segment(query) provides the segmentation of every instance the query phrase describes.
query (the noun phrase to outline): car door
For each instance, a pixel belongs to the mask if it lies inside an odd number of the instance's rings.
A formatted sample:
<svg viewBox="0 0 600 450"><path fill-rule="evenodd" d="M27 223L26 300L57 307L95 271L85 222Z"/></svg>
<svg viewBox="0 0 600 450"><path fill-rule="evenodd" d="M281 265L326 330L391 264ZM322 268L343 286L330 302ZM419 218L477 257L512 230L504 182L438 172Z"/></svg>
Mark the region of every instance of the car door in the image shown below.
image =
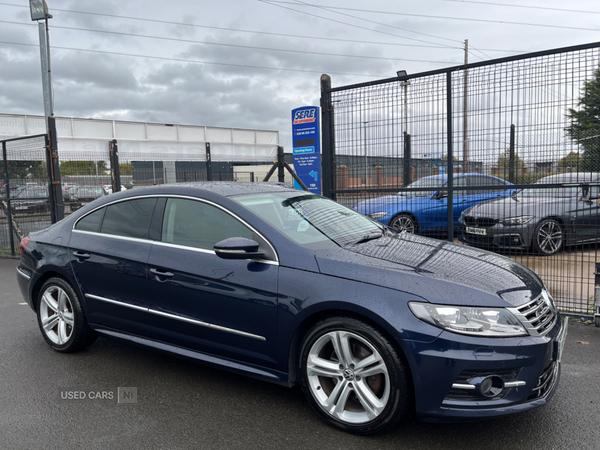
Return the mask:
<svg viewBox="0 0 600 450"><path fill-rule="evenodd" d="M213 203L196 199L172 197L167 200L162 225L161 239L152 246L148 262L150 273L150 311L152 318L152 334L155 339L218 356L266 366L274 366L276 348L277 294L278 262L272 246L253 229L226 210ZM267 254L262 261L220 259L212 249L217 242L229 237L243 237L254 239Z"/></svg>
<svg viewBox="0 0 600 450"><path fill-rule="evenodd" d="M150 328L148 324L148 295L147 262L152 244L149 235L152 216L157 203L157 198L139 198L115 203L99 209L83 217L76 222L69 244L71 256L71 266L85 300L87 318L90 323L119 331L146 336L150 336Z"/></svg>
<svg viewBox="0 0 600 450"><path fill-rule="evenodd" d="M572 218L573 229L576 242L592 242L598 240L600 236L600 186L590 186L588 192L588 196L586 200L579 198L576 200L569 200L575 206L575 210L568 211ZM560 200L566 201L565 198Z"/></svg>
<svg viewBox="0 0 600 450"><path fill-rule="evenodd" d="M447 191L441 191L434 193L428 203L427 213L425 219L426 227L433 229L447 229L448 223L448 200ZM462 198L467 191L459 188L467 186L467 177L461 176L463 177L454 178L453 188L454 186L453 199L454 222L457 223L458 218L457 211L459 210L458 205L462 202ZM442 185L442 187L447 187L447 182Z"/></svg>

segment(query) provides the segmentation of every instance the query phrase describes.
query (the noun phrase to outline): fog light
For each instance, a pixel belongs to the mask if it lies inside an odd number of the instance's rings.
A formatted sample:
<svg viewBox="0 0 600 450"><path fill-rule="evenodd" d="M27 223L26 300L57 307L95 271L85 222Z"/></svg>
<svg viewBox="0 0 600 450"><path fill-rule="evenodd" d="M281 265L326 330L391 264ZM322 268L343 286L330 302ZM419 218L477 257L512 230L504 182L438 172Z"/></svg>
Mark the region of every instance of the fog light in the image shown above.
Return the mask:
<svg viewBox="0 0 600 450"><path fill-rule="evenodd" d="M475 386L477 392L481 395L486 397L491 398L495 397L501 394L505 387L503 379L495 375L490 376L473 378L470 383Z"/></svg>

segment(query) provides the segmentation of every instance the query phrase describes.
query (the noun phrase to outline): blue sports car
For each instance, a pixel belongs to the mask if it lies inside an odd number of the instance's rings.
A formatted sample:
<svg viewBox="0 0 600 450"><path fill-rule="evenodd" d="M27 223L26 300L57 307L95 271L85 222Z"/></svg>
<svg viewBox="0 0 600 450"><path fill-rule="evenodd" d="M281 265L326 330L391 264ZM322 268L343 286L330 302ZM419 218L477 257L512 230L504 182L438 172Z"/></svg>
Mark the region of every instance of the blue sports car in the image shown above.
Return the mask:
<svg viewBox="0 0 600 450"><path fill-rule="evenodd" d="M421 178L407 186L407 188L430 188L423 191L401 191L395 194L367 200L356 204L353 209L372 218L378 222L400 231L405 231L409 233L423 233L443 231L447 231L447 215L448 202L447 191L443 190L432 191L431 188L443 188L447 186L448 174L440 174ZM488 200L503 197L510 196L514 190L509 187L511 183L497 177L476 173L454 175L454 206L453 211L454 225L458 226L458 219L464 210L478 203ZM482 189L461 189L461 187L478 186Z"/></svg>

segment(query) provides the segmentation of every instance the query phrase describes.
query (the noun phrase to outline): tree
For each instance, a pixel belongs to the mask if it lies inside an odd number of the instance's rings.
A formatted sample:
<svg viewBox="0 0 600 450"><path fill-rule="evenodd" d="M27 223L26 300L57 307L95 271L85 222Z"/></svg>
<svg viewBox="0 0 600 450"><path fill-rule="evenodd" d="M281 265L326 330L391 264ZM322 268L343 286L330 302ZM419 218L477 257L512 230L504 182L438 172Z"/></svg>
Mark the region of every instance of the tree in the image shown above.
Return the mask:
<svg viewBox="0 0 600 450"><path fill-rule="evenodd" d="M47 168L45 161L10 160L7 162L8 168L8 174L10 179L43 179L48 177Z"/></svg>
<svg viewBox="0 0 600 450"><path fill-rule="evenodd" d="M564 169L568 167L573 168L579 168L580 164L581 164L579 152L571 151L570 153L558 161L558 167Z"/></svg>
<svg viewBox="0 0 600 450"><path fill-rule="evenodd" d="M508 148L504 153L500 155L497 161L498 172L500 176L504 175L508 176L510 168L510 151ZM515 152L514 163L515 174L524 172L526 167L525 163L520 158Z"/></svg>
<svg viewBox="0 0 600 450"><path fill-rule="evenodd" d="M132 165L129 163L121 163L123 164L119 164L120 174L121 175L132 175Z"/></svg>
<svg viewBox="0 0 600 450"><path fill-rule="evenodd" d="M585 83L581 91L579 100L576 109L568 108L567 118L572 122L565 129L567 136L576 141L584 149L580 166L582 170L589 171L595 171L600 169L600 68L594 72L593 78Z"/></svg>
<svg viewBox="0 0 600 450"><path fill-rule="evenodd" d="M60 168L61 176L68 175L96 175L96 166L97 168L97 175L105 175L107 171L107 166L105 161L62 161L60 164Z"/></svg>

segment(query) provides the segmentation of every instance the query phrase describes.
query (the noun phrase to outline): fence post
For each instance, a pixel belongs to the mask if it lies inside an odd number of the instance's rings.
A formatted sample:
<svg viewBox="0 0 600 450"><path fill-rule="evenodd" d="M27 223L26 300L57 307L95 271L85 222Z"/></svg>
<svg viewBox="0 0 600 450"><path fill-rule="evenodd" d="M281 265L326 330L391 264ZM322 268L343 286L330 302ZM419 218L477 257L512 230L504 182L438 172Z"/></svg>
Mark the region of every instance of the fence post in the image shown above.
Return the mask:
<svg viewBox="0 0 600 450"><path fill-rule="evenodd" d="M321 77L321 98L320 102L321 106L322 142L322 188L323 196L331 198L335 200L335 193L332 193L332 189L335 189L334 181L335 177L334 171L335 159L334 149L335 145L334 128L334 115L333 106L331 100L331 77L324 73Z"/></svg>
<svg viewBox="0 0 600 450"><path fill-rule="evenodd" d="M52 115L48 120L49 144L47 153L48 158L51 192L51 201L54 200L54 205L52 205L51 211L54 211L54 215L51 214L51 219L54 224L64 218L64 203L62 194L61 177L59 165L58 154L57 136L55 119Z"/></svg>
<svg viewBox="0 0 600 450"><path fill-rule="evenodd" d="M109 142L109 158L111 169L111 176L112 192L120 192L121 190L120 169L119 165L118 148L117 141L118 140L114 139Z"/></svg>
<svg viewBox="0 0 600 450"><path fill-rule="evenodd" d="M511 123L510 131L509 154L509 183L515 183L515 125Z"/></svg>
<svg viewBox="0 0 600 450"><path fill-rule="evenodd" d="M403 176L403 183L404 187L408 186L412 182L411 171L411 135L404 131L404 153Z"/></svg>
<svg viewBox="0 0 600 450"><path fill-rule="evenodd" d="M447 169L447 186L448 188L447 203L448 233L448 241L452 243L454 238L453 213L453 143L453 125L452 102L452 72L448 70L447 75L447 133L447 148L448 152Z"/></svg>
<svg viewBox="0 0 600 450"><path fill-rule="evenodd" d="M212 181L212 171L211 152L210 143L206 141L206 163L207 181Z"/></svg>
<svg viewBox="0 0 600 450"><path fill-rule="evenodd" d="M277 151L278 173L278 182L283 183L285 182L284 161L285 163L284 156L284 149L282 146L278 146Z"/></svg>

